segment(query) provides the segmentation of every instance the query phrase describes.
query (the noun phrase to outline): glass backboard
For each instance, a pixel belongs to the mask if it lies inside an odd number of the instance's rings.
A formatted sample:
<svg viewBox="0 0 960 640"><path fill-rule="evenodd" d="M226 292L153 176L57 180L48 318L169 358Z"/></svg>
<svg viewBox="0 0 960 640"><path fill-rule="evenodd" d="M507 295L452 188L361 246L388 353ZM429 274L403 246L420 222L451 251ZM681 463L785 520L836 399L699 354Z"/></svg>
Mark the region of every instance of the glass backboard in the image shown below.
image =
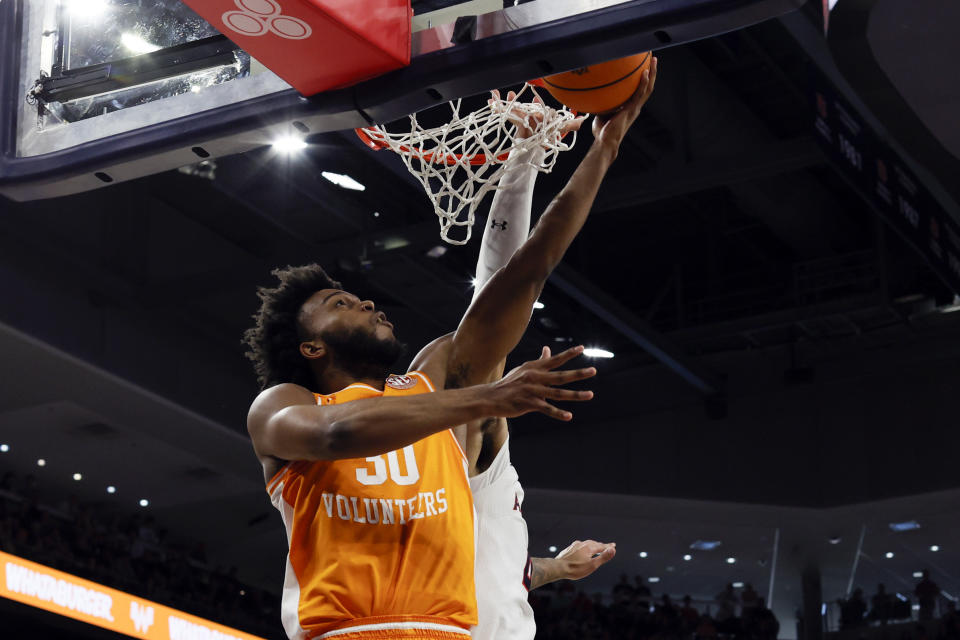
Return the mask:
<svg viewBox="0 0 960 640"><path fill-rule="evenodd" d="M251 149L289 132L312 133L350 129L397 118L449 100L645 50L658 49L746 26L796 9L804 0L483 0L414 0L410 65L352 86L303 97L178 0L0 0L0 122L0 193L19 201L70 194Z"/></svg>

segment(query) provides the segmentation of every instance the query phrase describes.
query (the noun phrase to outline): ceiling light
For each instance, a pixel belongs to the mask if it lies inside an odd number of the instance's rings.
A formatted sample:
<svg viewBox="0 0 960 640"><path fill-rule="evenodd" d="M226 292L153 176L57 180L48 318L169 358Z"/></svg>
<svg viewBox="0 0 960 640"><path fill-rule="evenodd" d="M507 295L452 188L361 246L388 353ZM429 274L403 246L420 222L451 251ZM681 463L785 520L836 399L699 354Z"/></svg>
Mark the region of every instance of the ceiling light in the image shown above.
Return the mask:
<svg viewBox="0 0 960 640"><path fill-rule="evenodd" d="M827 605L826 603L822 603L821 610L821 617L826 616L827 609Z"/></svg>
<svg viewBox="0 0 960 640"><path fill-rule="evenodd" d="M736 559L733 557L728 557L727 556L726 561L728 564L732 564L736 563Z"/></svg>
<svg viewBox="0 0 960 640"><path fill-rule="evenodd" d="M884 555L887 559L891 559L893 558L895 554L892 552L888 552Z"/></svg>
<svg viewBox="0 0 960 640"><path fill-rule="evenodd" d="M78 481L82 480L82 474L78 473L74 473L72 477L73 477L73 480Z"/></svg>
<svg viewBox="0 0 960 640"><path fill-rule="evenodd" d="M343 188L360 191L364 191L366 187L348 175L324 171L320 174L327 180Z"/></svg>
<svg viewBox="0 0 960 640"><path fill-rule="evenodd" d="M686 561L691 561L692 559L692 555L688 554L686 554L683 556L683 560Z"/></svg>
<svg viewBox="0 0 960 640"><path fill-rule="evenodd" d="M115 487L111 485L106 488L107 493L112 494L113 494L116 492L116 488Z"/></svg>
<svg viewBox="0 0 960 640"><path fill-rule="evenodd" d="M539 310L545 308L544 304L538 300L536 302L535 300L533 307L535 310Z"/></svg>
<svg viewBox="0 0 960 640"><path fill-rule="evenodd" d="M476 289L479 283L479 282L478 278L474 277L471 280L471 287Z"/></svg>
<svg viewBox="0 0 960 640"><path fill-rule="evenodd" d="M143 498L144 499L140 499L139 504L142 507L146 507L149 505L149 501L147 499Z"/></svg>
<svg viewBox="0 0 960 640"><path fill-rule="evenodd" d="M911 575L915 578L921 578L924 576L923 575L922 571L916 571Z"/></svg>
<svg viewBox="0 0 960 640"><path fill-rule="evenodd" d="M548 549L549 553L553 553L557 552L557 547L553 545L551 545Z"/></svg>
<svg viewBox="0 0 960 640"><path fill-rule="evenodd" d="M45 466L47 464L46 463L45 459L41 459L43 458L37 460L37 465L41 467Z"/></svg>
<svg viewBox="0 0 960 640"><path fill-rule="evenodd" d="M162 47L160 47L149 42L137 34L126 32L121 35L121 43L130 51L135 54L147 54L158 50Z"/></svg>
<svg viewBox="0 0 960 640"><path fill-rule="evenodd" d="M648 581L651 583L658 583L660 580L660 578L655 576L652 576L648 578Z"/></svg>
<svg viewBox="0 0 960 640"><path fill-rule="evenodd" d="M898 592L894 594L897 598L903 602L908 602L909 600L907 597L902 594Z"/></svg>
<svg viewBox="0 0 960 640"><path fill-rule="evenodd" d="M934 552L938 552L940 549L939 545L931 545L930 547L930 551Z"/></svg>
<svg viewBox="0 0 960 640"><path fill-rule="evenodd" d="M648 553L644 551L639 552L639 557L644 558L648 557Z"/></svg>
<svg viewBox="0 0 960 640"><path fill-rule="evenodd" d="M427 256L434 259L442 257L447 252L447 248L438 244L426 252Z"/></svg>
<svg viewBox="0 0 960 640"><path fill-rule="evenodd" d="M704 541L698 540L690 545L690 548L696 550L713 550L721 545L721 541Z"/></svg>
<svg viewBox="0 0 960 640"><path fill-rule="evenodd" d="M376 211L374 212L373 213L373 217L379 217L380 215L380 213Z"/></svg>
<svg viewBox="0 0 960 640"><path fill-rule="evenodd" d="M838 536L833 536L828 539L828 541L831 545L835 545L840 543L842 539Z"/></svg>
<svg viewBox="0 0 960 640"><path fill-rule="evenodd" d="M739 582L733 582L732 585L735 588L743 588L745 583L737 581Z"/></svg>
<svg viewBox="0 0 960 640"><path fill-rule="evenodd" d="M583 355L587 357L594 358L613 358L615 353L599 348L595 348L591 347L583 349Z"/></svg>
<svg viewBox="0 0 960 640"><path fill-rule="evenodd" d="M4 453L9 451L9 445L5 444L0 444L0 452L4 452Z"/></svg>
<svg viewBox="0 0 960 640"><path fill-rule="evenodd" d="M914 520L910 520L912 521L908 521L893 523L889 523L889 527L892 531L896 532L900 532L913 530L921 528L920 524Z"/></svg>
<svg viewBox="0 0 960 640"><path fill-rule="evenodd" d="M272 144L273 149L279 152L286 153L301 151L307 147L307 143L300 137L292 135L286 135L275 139ZM327 178L327 174L325 171L322 175Z"/></svg>

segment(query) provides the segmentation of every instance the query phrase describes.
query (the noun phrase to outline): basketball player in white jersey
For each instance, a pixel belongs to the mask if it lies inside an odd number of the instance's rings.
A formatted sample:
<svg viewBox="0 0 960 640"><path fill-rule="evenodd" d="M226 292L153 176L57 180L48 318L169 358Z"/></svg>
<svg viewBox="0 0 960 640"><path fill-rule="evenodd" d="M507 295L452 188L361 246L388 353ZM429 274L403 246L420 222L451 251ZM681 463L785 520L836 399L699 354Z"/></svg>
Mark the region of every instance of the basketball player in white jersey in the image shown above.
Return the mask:
<svg viewBox="0 0 960 640"><path fill-rule="evenodd" d="M516 470L510 461L508 424L506 418L490 418L468 428L468 437L473 441L468 449L470 483L478 518L476 561L476 586L479 622L471 630L472 640L533 640L536 630L533 610L528 602L528 592L544 584L561 579L578 579L588 576L616 555L616 543L602 543L591 540L574 542L554 558L529 557L528 552L528 531L522 512L524 493ZM504 266L526 239L529 233L534 186L545 150L538 147L521 153L502 178L495 193L483 236L474 284L474 300L492 275ZM531 134L522 119L515 122L520 139ZM492 378L502 375L504 363L500 363ZM568 129L578 129L582 119L577 119ZM550 357L550 350L545 346L541 357Z"/></svg>
<svg viewBox="0 0 960 640"><path fill-rule="evenodd" d="M616 552L616 543L602 543L591 540L574 542L554 558L531 558L528 554L528 531L521 512L524 494L517 471L510 462L508 425L505 418L490 418L471 423L465 432L471 489L478 518L476 558L476 587L479 623L471 629L472 640L533 640L536 630L533 612L528 602L528 591L556 580L584 578L613 558ZM523 151L520 157L514 156L512 166L502 178L495 193L483 236L474 284L474 301L491 277L505 266L529 235L533 190L544 149ZM523 138L530 134L522 115L512 121L518 129L517 138ZM451 335L440 337L424 350L444 349ZM491 373L490 382L502 377L505 361L501 361ZM567 130L578 130L582 118L572 122ZM551 357L549 348L544 347L541 358Z"/></svg>

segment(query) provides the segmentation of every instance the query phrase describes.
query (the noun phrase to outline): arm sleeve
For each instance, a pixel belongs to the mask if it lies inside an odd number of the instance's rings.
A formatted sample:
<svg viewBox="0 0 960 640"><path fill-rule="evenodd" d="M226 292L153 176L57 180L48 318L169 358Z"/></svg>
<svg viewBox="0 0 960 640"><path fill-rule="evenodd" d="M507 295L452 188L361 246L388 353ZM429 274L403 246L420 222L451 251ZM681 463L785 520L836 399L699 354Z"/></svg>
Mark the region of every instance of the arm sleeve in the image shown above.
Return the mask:
<svg viewBox="0 0 960 640"><path fill-rule="evenodd" d="M495 192L482 239L476 274L476 284L473 294L474 298L493 274L505 265L529 235L533 192L538 172L537 168L543 159L546 150L538 146L533 149L520 151L516 157L511 159L512 166L505 172Z"/></svg>

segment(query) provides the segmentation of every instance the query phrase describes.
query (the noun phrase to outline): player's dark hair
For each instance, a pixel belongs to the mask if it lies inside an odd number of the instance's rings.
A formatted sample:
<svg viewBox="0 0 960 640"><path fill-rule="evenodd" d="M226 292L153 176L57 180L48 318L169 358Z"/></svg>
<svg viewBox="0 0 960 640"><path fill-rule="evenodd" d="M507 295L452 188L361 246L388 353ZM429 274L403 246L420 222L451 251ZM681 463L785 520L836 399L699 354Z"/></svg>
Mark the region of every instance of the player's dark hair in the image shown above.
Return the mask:
<svg viewBox="0 0 960 640"><path fill-rule="evenodd" d="M259 287L257 293L262 305L254 316L255 325L244 332L243 343L250 348L245 354L253 363L262 390L281 383L295 383L312 390L316 383L307 360L300 354L299 347L303 337L298 320L298 315L303 304L316 292L323 289L341 289L341 284L330 277L319 265L312 264L303 266L279 268L271 272L280 282L275 288Z"/></svg>

